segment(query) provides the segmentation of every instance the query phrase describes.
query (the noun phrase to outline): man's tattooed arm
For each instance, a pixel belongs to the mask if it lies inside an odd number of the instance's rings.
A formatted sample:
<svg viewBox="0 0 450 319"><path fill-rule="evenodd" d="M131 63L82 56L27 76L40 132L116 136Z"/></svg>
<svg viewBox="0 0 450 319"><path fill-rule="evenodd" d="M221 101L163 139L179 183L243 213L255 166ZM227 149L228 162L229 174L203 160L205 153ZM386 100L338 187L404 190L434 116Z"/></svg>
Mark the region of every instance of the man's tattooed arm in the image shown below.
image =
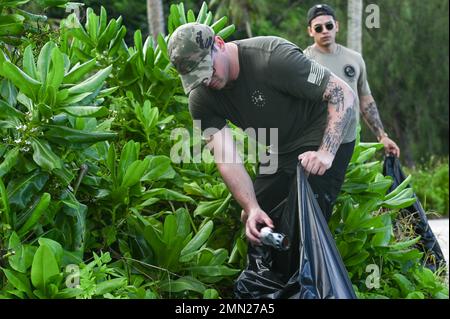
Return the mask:
<svg viewBox="0 0 450 319"><path fill-rule="evenodd" d="M356 99L355 94L349 86L345 82L333 75L331 75L323 97L328 103L328 117L326 129L323 138L322 143L319 149L335 155L343 139L349 125L355 116L355 103Z"/></svg>
<svg viewBox="0 0 450 319"><path fill-rule="evenodd" d="M378 140L385 134L384 128L382 123L380 117L376 104L372 96L368 94L368 96L361 97L360 105L360 109L362 116L369 127Z"/></svg>

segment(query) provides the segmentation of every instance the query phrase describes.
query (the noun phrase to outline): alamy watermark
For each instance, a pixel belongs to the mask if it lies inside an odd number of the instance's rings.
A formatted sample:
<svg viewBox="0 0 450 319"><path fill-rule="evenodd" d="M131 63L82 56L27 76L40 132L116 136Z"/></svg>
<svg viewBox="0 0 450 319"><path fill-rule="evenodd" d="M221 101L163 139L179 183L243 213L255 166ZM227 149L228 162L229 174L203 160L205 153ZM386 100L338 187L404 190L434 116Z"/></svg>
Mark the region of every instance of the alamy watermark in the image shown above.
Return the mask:
<svg viewBox="0 0 450 319"><path fill-rule="evenodd" d="M365 20L365 24L368 29L372 29L376 28L376 29L380 28L380 9L378 5L372 4L366 5L365 12L367 15Z"/></svg>
<svg viewBox="0 0 450 319"><path fill-rule="evenodd" d="M378 265L374 264L368 264L365 269L366 273L370 273L367 277L365 283L367 288L370 289L379 289L380 287L380 269Z"/></svg>
<svg viewBox="0 0 450 319"><path fill-rule="evenodd" d="M203 130L203 136L207 137L211 136L215 139L220 138L220 141L212 140L202 143L202 130L201 121L194 120L194 127L191 138L191 132L184 128L180 128L174 129L171 133L171 140L176 141L172 147L170 153L170 157L172 162L177 164L182 163L210 163L214 161L217 163L228 163L232 164L241 163L246 159L250 163L260 163L259 170L260 174L272 174L276 172L278 167L278 128L272 128L268 129L262 128L248 128L244 131L240 130L234 135L230 127L226 127L221 130L221 134L215 134L220 131L216 128L207 128ZM247 150L245 147L245 142L247 136L248 137ZM211 156L210 150L213 152L214 156ZM269 145L268 149L265 145Z"/></svg>
<svg viewBox="0 0 450 319"><path fill-rule="evenodd" d="M80 270L78 265L72 264L70 264L66 266L65 271L67 275L65 282L67 288L79 288L80 286Z"/></svg>

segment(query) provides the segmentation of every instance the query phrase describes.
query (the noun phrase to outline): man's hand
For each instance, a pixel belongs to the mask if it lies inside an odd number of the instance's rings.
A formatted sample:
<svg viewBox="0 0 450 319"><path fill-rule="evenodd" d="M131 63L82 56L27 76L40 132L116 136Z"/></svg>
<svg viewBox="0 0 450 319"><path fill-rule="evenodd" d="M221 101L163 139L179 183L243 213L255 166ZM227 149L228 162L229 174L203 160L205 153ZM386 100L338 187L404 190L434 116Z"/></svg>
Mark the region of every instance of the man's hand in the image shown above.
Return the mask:
<svg viewBox="0 0 450 319"><path fill-rule="evenodd" d="M384 145L384 149L386 154L390 154L391 153L398 158L400 157L400 150L396 143L386 136L384 136L378 141Z"/></svg>
<svg viewBox="0 0 450 319"><path fill-rule="evenodd" d="M323 175L331 166L334 159L334 155L327 151L320 150L318 151L310 151L300 154L298 158L306 172L315 175Z"/></svg>
<svg viewBox="0 0 450 319"><path fill-rule="evenodd" d="M241 220L245 223L246 233L247 238L252 244L257 245L261 245L260 238L260 229L263 227L257 227L261 225L266 226L274 228L273 222L267 214L261 209L257 207L257 209L250 211L248 214L243 210L241 214Z"/></svg>

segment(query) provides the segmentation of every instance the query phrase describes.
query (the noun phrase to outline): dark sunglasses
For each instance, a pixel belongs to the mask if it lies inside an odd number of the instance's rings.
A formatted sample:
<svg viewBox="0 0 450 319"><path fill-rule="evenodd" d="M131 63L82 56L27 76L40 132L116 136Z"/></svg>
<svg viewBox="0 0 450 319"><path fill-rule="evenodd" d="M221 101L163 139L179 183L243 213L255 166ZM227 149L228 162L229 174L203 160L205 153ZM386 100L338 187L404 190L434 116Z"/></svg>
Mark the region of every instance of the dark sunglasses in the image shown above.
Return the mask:
<svg viewBox="0 0 450 319"><path fill-rule="evenodd" d="M325 26L325 28L329 31L333 30L334 26L335 25L331 22L329 22L324 25L319 25L321 24L314 26L314 28L315 32L320 33L324 32L323 31L323 26Z"/></svg>

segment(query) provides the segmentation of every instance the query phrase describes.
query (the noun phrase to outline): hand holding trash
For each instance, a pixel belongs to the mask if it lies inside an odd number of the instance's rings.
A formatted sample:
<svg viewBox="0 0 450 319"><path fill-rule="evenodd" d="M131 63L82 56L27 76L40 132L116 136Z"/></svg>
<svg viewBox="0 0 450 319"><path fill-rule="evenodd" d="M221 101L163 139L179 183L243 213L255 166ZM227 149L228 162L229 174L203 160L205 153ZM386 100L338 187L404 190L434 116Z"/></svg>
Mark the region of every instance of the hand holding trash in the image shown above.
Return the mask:
<svg viewBox="0 0 450 319"><path fill-rule="evenodd" d="M271 228L274 228L273 222L270 218L262 209L258 207L258 208L251 210L246 214L243 210L243 214L241 215L241 219L245 224L246 231L246 235L248 239L252 244L257 245L261 245L260 236L260 232L261 226L267 226Z"/></svg>

